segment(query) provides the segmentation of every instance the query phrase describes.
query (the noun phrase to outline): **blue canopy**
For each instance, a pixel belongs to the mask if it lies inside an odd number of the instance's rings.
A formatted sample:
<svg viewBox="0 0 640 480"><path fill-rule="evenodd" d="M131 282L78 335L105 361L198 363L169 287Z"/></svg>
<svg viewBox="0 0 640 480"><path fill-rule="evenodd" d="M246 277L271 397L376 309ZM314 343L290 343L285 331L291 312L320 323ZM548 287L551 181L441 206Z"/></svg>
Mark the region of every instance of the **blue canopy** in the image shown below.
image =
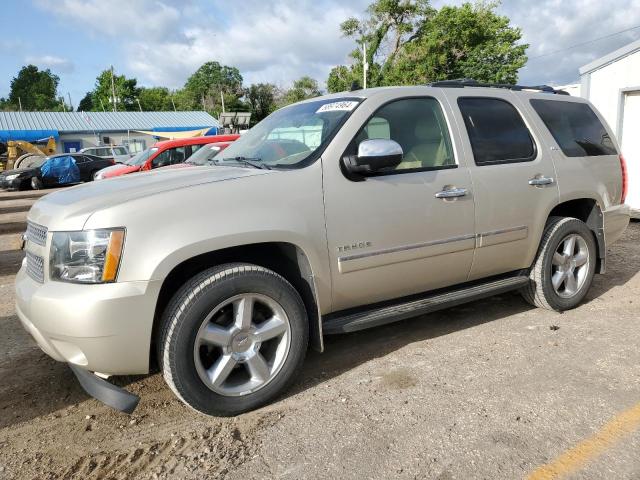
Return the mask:
<svg viewBox="0 0 640 480"><path fill-rule="evenodd" d="M54 139L58 140L59 136L58 130L0 130L0 142L6 142L10 140L21 140L29 142L47 141L49 137L54 137Z"/></svg>
<svg viewBox="0 0 640 480"><path fill-rule="evenodd" d="M56 179L59 184L76 183L80 181L80 174L79 169L73 157L69 155L57 156L46 160L40 168L41 174L42 176Z"/></svg>

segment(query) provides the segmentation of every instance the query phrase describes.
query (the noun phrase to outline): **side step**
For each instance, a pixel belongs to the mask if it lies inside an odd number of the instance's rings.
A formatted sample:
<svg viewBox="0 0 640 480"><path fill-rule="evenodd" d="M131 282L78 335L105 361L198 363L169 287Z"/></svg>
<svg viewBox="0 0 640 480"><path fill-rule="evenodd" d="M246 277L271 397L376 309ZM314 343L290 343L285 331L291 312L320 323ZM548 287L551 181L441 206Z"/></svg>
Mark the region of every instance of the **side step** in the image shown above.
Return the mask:
<svg viewBox="0 0 640 480"><path fill-rule="evenodd" d="M441 290L417 297L413 296L408 300L375 306L370 306L365 310L350 310L328 315L323 322L323 334L337 334L357 331L386 324L429 313L487 297L518 289L526 285L529 280L528 276L518 275L468 285L446 290Z"/></svg>

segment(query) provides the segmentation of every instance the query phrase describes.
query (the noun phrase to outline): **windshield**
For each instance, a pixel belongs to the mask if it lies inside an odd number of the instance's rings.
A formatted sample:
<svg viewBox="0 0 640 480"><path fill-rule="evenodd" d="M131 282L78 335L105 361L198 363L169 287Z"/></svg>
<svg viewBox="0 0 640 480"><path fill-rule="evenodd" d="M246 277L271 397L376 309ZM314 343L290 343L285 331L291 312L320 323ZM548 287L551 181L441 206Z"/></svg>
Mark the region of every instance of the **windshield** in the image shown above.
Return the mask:
<svg viewBox="0 0 640 480"><path fill-rule="evenodd" d="M249 160L262 168L302 168L308 164L307 159L313 159L312 154L324 146L347 117L360 103L360 99L346 98L333 98L297 104L276 111L252 128L215 157L216 164L229 162L247 166Z"/></svg>
<svg viewBox="0 0 640 480"><path fill-rule="evenodd" d="M156 147L152 147L141 152L122 163L133 166L139 166L145 163L148 158L155 153L159 149Z"/></svg>
<svg viewBox="0 0 640 480"><path fill-rule="evenodd" d="M208 165L208 160L212 159L216 155L223 149L220 145L213 144L211 145L205 145L190 156L186 163L198 165Z"/></svg>

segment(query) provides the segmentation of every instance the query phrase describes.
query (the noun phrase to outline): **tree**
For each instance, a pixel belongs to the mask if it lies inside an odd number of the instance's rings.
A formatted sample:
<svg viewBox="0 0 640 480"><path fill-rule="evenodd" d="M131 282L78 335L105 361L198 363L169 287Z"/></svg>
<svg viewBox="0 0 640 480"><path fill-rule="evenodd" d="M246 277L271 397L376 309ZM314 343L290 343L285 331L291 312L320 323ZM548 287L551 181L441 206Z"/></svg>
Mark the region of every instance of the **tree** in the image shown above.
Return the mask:
<svg viewBox="0 0 640 480"><path fill-rule="evenodd" d="M222 65L214 60L204 64L193 74L187 80L184 87L183 97L192 109L203 109L218 115L222 110L221 93L224 99L226 111L241 108L245 108L240 99L244 93L242 87L242 76L237 68Z"/></svg>
<svg viewBox="0 0 640 480"><path fill-rule="evenodd" d="M347 81L362 75L362 45L367 46L367 61L370 66L368 86L421 84L443 79L472 78L485 82L516 82L518 70L526 63L526 44L520 44L521 29L510 26L509 18L496 14L497 3L466 3L459 6L446 6L438 10L432 8L427 0L376 0L368 9L368 18L364 20L351 18L341 24L343 35L354 38L359 47L351 54L355 64L348 66L340 66L333 69L327 82L329 90L343 89Z"/></svg>
<svg viewBox="0 0 640 480"><path fill-rule="evenodd" d="M148 88L142 87L139 92L139 96L140 106L143 111L166 111L173 110L173 106L171 100L171 94L167 87L152 87Z"/></svg>
<svg viewBox="0 0 640 480"><path fill-rule="evenodd" d="M140 90L137 86L137 80L134 78L129 79L122 75L115 75L111 69L107 69L100 73L96 80L94 89L91 93L92 110L97 111L114 109L113 100L113 90L115 90L116 106L116 111L131 111L138 110L137 98ZM113 76L113 88L112 85L112 74Z"/></svg>
<svg viewBox="0 0 640 480"><path fill-rule="evenodd" d="M29 65L21 68L17 76L12 79L10 86L10 92L8 101L16 110L21 106L23 111L48 110L61 110L62 108L57 96L57 90L59 82L59 77L54 74L48 69L44 70L39 70L35 65Z"/></svg>
<svg viewBox="0 0 640 480"><path fill-rule="evenodd" d="M322 95L316 80L308 76L304 76L293 82L293 86L284 94L283 100L284 104L289 104Z"/></svg>
<svg viewBox="0 0 640 480"><path fill-rule="evenodd" d="M252 115L252 121L258 122L277 109L277 102L281 94L281 93L276 85L267 83L261 83L257 84L253 84L245 90L245 97L251 109Z"/></svg>
<svg viewBox="0 0 640 480"><path fill-rule="evenodd" d="M93 111L92 92L87 92L86 94L80 101L77 108L77 111Z"/></svg>

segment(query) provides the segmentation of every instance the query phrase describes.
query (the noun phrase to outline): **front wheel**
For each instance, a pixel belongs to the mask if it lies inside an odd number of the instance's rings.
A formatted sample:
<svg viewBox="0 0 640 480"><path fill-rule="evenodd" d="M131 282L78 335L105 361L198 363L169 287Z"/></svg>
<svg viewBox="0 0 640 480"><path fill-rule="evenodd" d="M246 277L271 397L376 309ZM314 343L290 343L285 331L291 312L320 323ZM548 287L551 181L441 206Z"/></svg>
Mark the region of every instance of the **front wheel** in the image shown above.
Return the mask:
<svg viewBox="0 0 640 480"><path fill-rule="evenodd" d="M32 177L31 182L31 188L34 190L39 190L45 187L42 181L39 177Z"/></svg>
<svg viewBox="0 0 640 480"><path fill-rule="evenodd" d="M165 380L170 387L183 402L202 413L216 415L235 415L264 405L283 391L294 378L305 357L308 341L308 322L304 305L298 293L284 278L272 271L258 266L246 264L229 264L207 270L195 276L178 291L164 312L158 352Z"/></svg>
<svg viewBox="0 0 640 480"><path fill-rule="evenodd" d="M529 284L523 288L521 292L526 301L537 307L558 311L568 310L576 307L583 300L591 285L595 272L597 257L594 235L584 222L575 218L563 217L551 217L548 222L541 242L535 262L531 268Z"/></svg>

